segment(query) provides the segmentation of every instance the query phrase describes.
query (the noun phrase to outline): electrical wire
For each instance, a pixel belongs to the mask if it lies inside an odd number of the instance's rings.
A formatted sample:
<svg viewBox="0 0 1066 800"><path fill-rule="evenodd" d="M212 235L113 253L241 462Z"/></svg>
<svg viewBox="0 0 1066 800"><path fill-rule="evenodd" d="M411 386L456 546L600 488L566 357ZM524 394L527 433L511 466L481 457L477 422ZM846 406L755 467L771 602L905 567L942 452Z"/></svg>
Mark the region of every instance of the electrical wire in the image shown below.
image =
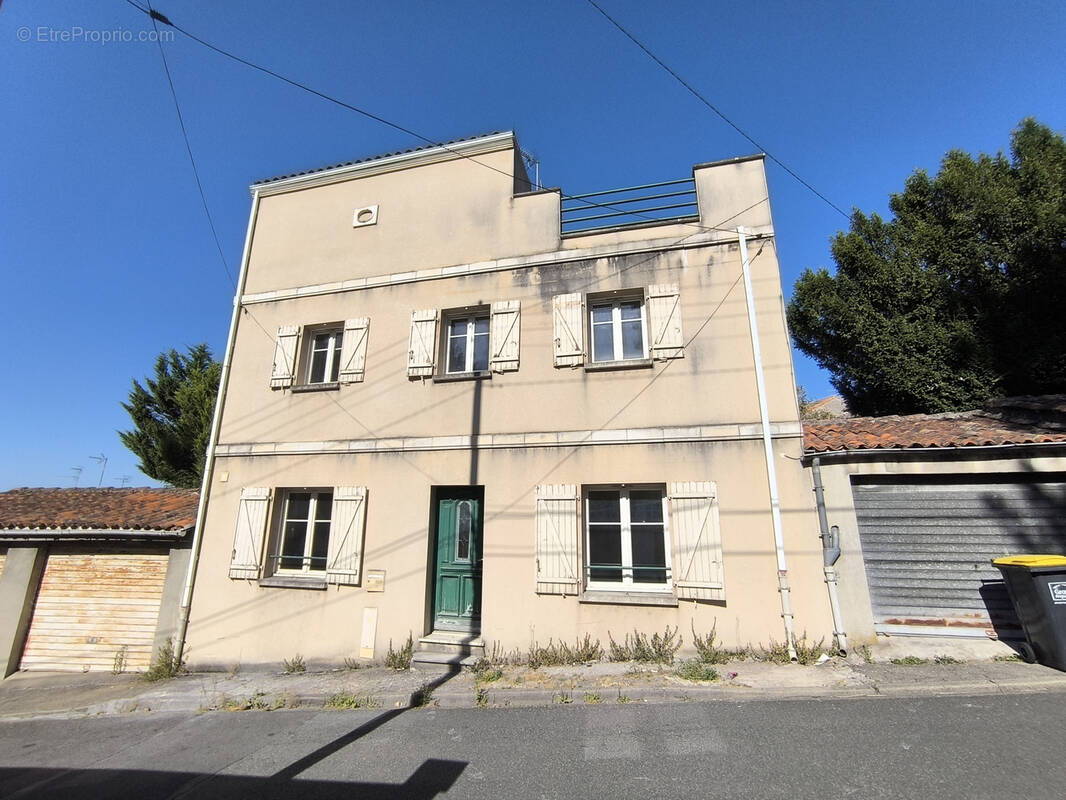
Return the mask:
<svg viewBox="0 0 1066 800"><path fill-rule="evenodd" d="M843 210L763 146L712 103L707 98L660 58L613 17L593 0L586 0L589 4L663 69L679 82L683 87L760 151L777 164L801 184L849 221L851 216Z"/></svg>

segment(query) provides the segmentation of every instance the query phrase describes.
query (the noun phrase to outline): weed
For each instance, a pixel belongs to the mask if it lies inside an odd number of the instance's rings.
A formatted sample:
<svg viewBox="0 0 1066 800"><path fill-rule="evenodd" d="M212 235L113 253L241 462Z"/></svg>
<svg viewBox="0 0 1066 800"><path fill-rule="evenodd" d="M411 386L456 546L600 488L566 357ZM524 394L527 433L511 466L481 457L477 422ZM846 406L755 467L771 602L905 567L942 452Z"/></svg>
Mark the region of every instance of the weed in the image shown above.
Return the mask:
<svg viewBox="0 0 1066 800"><path fill-rule="evenodd" d="M617 696L617 702L620 704L627 704L631 702L631 698L625 694L619 689Z"/></svg>
<svg viewBox="0 0 1066 800"><path fill-rule="evenodd" d="M115 654L113 661L112 673L117 675L125 671L127 652L127 648L124 644Z"/></svg>
<svg viewBox="0 0 1066 800"><path fill-rule="evenodd" d="M891 659L891 663L897 665L918 665L928 663L927 659L912 655Z"/></svg>
<svg viewBox="0 0 1066 800"><path fill-rule="evenodd" d="M488 705L488 698L489 694L488 690L482 687L479 687L475 689L474 699L476 708L486 708Z"/></svg>
<svg viewBox="0 0 1066 800"><path fill-rule="evenodd" d="M184 662L176 655L172 641L169 637L160 647L153 662L143 676L146 681L152 682L172 678L184 672Z"/></svg>
<svg viewBox="0 0 1066 800"><path fill-rule="evenodd" d="M695 630L693 621L692 625L693 643L697 653L699 661L706 664L723 664L737 657L738 651L725 650L718 645L716 634L716 619L711 629L706 636L700 636Z"/></svg>
<svg viewBox="0 0 1066 800"><path fill-rule="evenodd" d="M816 663L827 652L824 645L825 641L824 637L815 642L809 642L806 631L799 638L794 638L794 646L796 651L798 662L803 665L808 665Z"/></svg>
<svg viewBox="0 0 1066 800"><path fill-rule="evenodd" d="M597 692L584 692L584 700L585 704L600 704L602 701L601 695Z"/></svg>
<svg viewBox="0 0 1066 800"><path fill-rule="evenodd" d="M1016 653L1012 653L1008 654L998 654L993 657L993 661L1004 662L1019 662L1023 659Z"/></svg>
<svg viewBox="0 0 1066 800"><path fill-rule="evenodd" d="M414 707L426 707L434 704L433 697L434 686L424 683L413 694L411 698L411 705Z"/></svg>
<svg viewBox="0 0 1066 800"><path fill-rule="evenodd" d="M561 704L573 704L573 699L572 694L568 692L560 692L553 695L553 702Z"/></svg>
<svg viewBox="0 0 1066 800"><path fill-rule="evenodd" d="M479 683L490 683L501 679L504 675L503 670L497 668L481 672L475 673L475 681Z"/></svg>
<svg viewBox="0 0 1066 800"><path fill-rule="evenodd" d="M618 644L609 633L610 647L609 660L614 661L631 661L664 664L672 664L676 653L683 643L683 639L677 635L677 626L672 631L667 625L663 634L656 633L649 639L646 635L634 629L632 641L627 633L623 644Z"/></svg>
<svg viewBox="0 0 1066 800"><path fill-rule="evenodd" d="M946 654L939 654L934 656L933 661L936 665L950 665L963 663L961 660Z"/></svg>
<svg viewBox="0 0 1066 800"><path fill-rule="evenodd" d="M371 709L380 708L381 704L376 698L369 694L363 695L357 695L351 692L339 692L328 697L324 704L326 708L337 709L358 709L362 708Z"/></svg>
<svg viewBox="0 0 1066 800"><path fill-rule="evenodd" d="M675 672L680 678L690 681L713 681L718 679L719 675L718 671L714 668L698 660L690 660L682 663Z"/></svg>
<svg viewBox="0 0 1066 800"><path fill-rule="evenodd" d="M859 645L858 652L862 658L865 664L869 664L873 663L873 656L870 647L866 644Z"/></svg>
<svg viewBox="0 0 1066 800"><path fill-rule="evenodd" d="M364 665L357 659L348 657L344 657L344 669L352 671L361 669Z"/></svg>
<svg viewBox="0 0 1066 800"><path fill-rule="evenodd" d="M398 651L393 649L392 640L390 639L387 653L384 660L385 666L400 671L410 669L413 655L413 638L410 632L406 641Z"/></svg>
<svg viewBox="0 0 1066 800"><path fill-rule="evenodd" d="M292 659L283 659L282 665L284 674L289 674L302 673L306 671L306 664L301 654L297 653L293 657Z"/></svg>
<svg viewBox="0 0 1066 800"><path fill-rule="evenodd" d="M598 661L603 658L603 649L598 639L593 641L590 635L586 634L583 640L576 640L572 646L562 641L557 644L552 640L544 647L535 642L532 643L525 659L525 664L534 669L544 666L573 665Z"/></svg>

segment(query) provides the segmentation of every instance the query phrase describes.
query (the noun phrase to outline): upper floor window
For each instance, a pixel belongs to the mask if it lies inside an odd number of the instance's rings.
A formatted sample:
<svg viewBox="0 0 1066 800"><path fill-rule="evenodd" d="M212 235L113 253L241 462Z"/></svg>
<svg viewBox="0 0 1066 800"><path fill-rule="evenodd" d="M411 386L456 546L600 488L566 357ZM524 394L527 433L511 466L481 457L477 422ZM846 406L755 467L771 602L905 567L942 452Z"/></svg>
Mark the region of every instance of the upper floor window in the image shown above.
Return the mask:
<svg viewBox="0 0 1066 800"><path fill-rule="evenodd" d="M490 346L490 320L489 313L447 318L446 364L446 372L450 374L488 371L489 366Z"/></svg>
<svg viewBox="0 0 1066 800"><path fill-rule="evenodd" d="M276 339L270 384L271 388L335 388L339 385L361 382L364 376L370 320L366 316L332 324L307 326L285 325L279 327Z"/></svg>
<svg viewBox="0 0 1066 800"><path fill-rule="evenodd" d="M590 337L592 345L592 362L605 362L647 358L645 313L643 299L632 298L599 303L591 302L589 308Z"/></svg>
<svg viewBox="0 0 1066 800"><path fill-rule="evenodd" d="M341 355L343 332L341 327L317 332L312 332L309 336L309 348L306 383L311 384L337 382L341 363Z"/></svg>

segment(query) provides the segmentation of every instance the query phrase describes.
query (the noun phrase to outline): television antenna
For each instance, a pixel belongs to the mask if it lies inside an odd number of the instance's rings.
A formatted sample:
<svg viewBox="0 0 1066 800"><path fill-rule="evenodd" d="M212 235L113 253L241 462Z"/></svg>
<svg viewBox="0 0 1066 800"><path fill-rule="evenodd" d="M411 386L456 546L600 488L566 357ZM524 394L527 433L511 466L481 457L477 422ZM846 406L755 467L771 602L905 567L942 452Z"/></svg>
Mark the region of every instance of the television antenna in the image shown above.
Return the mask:
<svg viewBox="0 0 1066 800"><path fill-rule="evenodd" d="M98 488L102 487L102 482L108 459L102 452L99 456L89 456L90 459L101 464L101 471L98 483Z"/></svg>

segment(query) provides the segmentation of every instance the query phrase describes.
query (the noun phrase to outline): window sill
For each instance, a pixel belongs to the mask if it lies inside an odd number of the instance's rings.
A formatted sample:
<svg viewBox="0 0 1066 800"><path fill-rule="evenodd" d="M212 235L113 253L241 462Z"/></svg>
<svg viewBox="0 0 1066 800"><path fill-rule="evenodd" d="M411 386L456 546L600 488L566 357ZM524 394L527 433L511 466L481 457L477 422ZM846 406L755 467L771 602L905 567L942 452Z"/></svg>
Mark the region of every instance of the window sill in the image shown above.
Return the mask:
<svg viewBox="0 0 1066 800"><path fill-rule="evenodd" d="M491 379L492 374L490 370L456 373L447 373L437 374L432 377L433 382L448 382L485 379Z"/></svg>
<svg viewBox="0 0 1066 800"><path fill-rule="evenodd" d="M585 371L605 371L627 369L652 368L654 361L650 358L643 359L633 359L613 361L597 362L589 362L584 365Z"/></svg>
<svg viewBox="0 0 1066 800"><path fill-rule="evenodd" d="M319 590L324 590L328 587L324 577L318 578L278 575L275 575L266 578L260 579L258 583L260 587L275 588L285 588Z"/></svg>
<svg viewBox="0 0 1066 800"><path fill-rule="evenodd" d="M290 388L293 393L300 393L339 390L340 386L339 382L323 382L325 383L306 384L294 385Z"/></svg>
<svg viewBox="0 0 1066 800"><path fill-rule="evenodd" d="M636 592L593 590L582 593L578 598L580 603L622 605L637 605L656 606L679 607L678 599L673 593L665 592Z"/></svg>

